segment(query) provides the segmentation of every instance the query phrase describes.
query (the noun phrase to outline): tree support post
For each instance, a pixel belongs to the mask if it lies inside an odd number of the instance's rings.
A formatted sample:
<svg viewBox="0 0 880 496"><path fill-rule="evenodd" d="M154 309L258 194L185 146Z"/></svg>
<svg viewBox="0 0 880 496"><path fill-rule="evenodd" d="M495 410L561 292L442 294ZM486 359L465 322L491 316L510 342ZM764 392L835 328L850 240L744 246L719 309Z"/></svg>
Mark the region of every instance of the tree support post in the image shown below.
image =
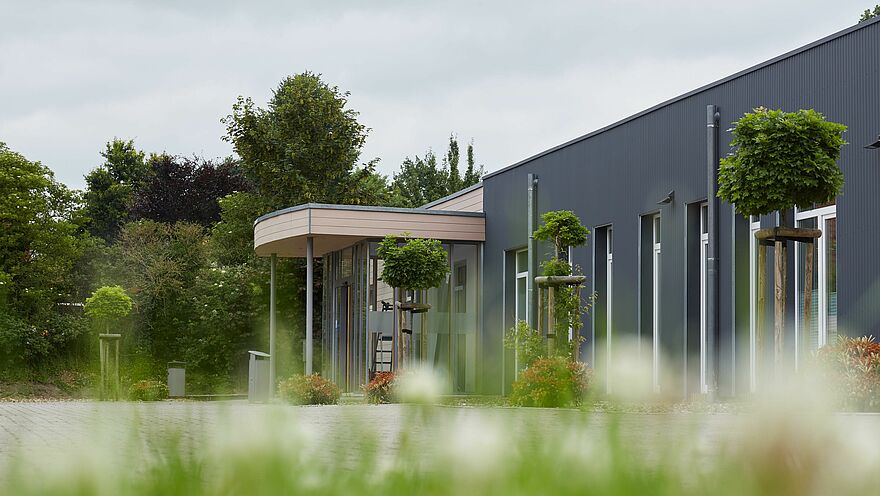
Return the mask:
<svg viewBox="0 0 880 496"><path fill-rule="evenodd" d="M809 350L809 334L811 327L811 319L813 283L814 260L815 244L811 239L806 245L804 272L804 324L802 334L801 352L801 356L805 358Z"/></svg>
<svg viewBox="0 0 880 496"><path fill-rule="evenodd" d="M111 398L118 401L120 388L119 383L119 342L121 338L121 334L116 334L104 333L99 335L99 349L101 364L100 369L101 373L100 382L100 399L105 400ZM113 359L110 358L111 352L111 341L113 344Z"/></svg>
<svg viewBox="0 0 880 496"><path fill-rule="evenodd" d="M555 287L551 285L548 289L549 293L548 300L548 313L547 336L548 356L552 356L555 354L556 342L555 313Z"/></svg>
<svg viewBox="0 0 880 496"><path fill-rule="evenodd" d="M779 379L783 371L784 334L785 330L786 274L786 267L787 243L783 240L776 239L775 244L774 256L775 260L775 272L774 276L775 298L774 347L774 376Z"/></svg>
<svg viewBox="0 0 880 496"><path fill-rule="evenodd" d="M756 387L762 375L761 374L762 366L765 360L764 353L764 347L765 341L764 334L766 315L766 295L767 277L766 273L767 245L763 242L759 241L758 246L757 269L758 273L756 290L757 294L756 330L755 343L756 348L755 353L755 365Z"/></svg>

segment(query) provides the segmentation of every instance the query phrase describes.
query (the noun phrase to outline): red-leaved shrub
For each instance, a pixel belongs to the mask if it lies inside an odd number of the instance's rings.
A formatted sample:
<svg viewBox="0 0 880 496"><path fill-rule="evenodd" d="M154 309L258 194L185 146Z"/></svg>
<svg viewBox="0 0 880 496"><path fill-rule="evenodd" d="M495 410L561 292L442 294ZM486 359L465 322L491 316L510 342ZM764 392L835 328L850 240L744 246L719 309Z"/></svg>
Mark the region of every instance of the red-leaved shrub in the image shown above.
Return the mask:
<svg viewBox="0 0 880 496"><path fill-rule="evenodd" d="M315 373L310 375L295 375L279 383L278 387L279 395L282 399L292 404L301 405L323 405L336 404L340 397L340 391L336 384Z"/></svg>
<svg viewBox="0 0 880 496"><path fill-rule="evenodd" d="M511 404L519 406L546 407L562 407L576 405L580 405L586 395L589 388L593 371L582 362L574 362L564 357L557 356L548 358L540 358L521 373L513 385L510 400Z"/></svg>
<svg viewBox="0 0 880 496"><path fill-rule="evenodd" d="M396 387L395 376L393 372L378 372L370 382L362 387L368 402L375 404L385 404L394 402L396 399Z"/></svg>
<svg viewBox="0 0 880 496"><path fill-rule="evenodd" d="M817 360L836 392L840 395L841 403L844 408L860 410L880 410L880 343L876 342L873 337L852 338L841 336L836 343L821 348L817 354Z"/></svg>

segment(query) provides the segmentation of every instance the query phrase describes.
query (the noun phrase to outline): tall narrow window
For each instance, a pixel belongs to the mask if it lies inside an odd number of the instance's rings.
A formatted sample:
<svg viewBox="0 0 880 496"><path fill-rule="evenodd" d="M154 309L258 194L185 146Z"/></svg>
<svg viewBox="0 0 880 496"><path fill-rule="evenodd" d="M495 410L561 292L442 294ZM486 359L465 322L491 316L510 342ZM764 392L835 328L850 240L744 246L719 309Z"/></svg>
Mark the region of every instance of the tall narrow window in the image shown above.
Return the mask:
<svg viewBox="0 0 880 496"><path fill-rule="evenodd" d="M707 280L708 246L709 239L708 228L708 205L705 203L700 206L700 337L700 390L703 395L709 393L708 374L708 355L709 351L707 341Z"/></svg>
<svg viewBox="0 0 880 496"><path fill-rule="evenodd" d="M802 242L797 244L795 288L797 296L797 313L796 318L798 332L796 336L798 362L802 359L801 354L806 351L814 351L827 344L833 343L837 335L837 238L836 205L829 205L809 210L796 212L797 227L820 229L823 235L816 241L813 258L813 289L810 308L810 329L804 329L804 284L806 248Z"/></svg>
<svg viewBox="0 0 880 496"><path fill-rule="evenodd" d="M516 262L515 310L516 321L527 321L527 290L528 268L528 253L525 249L516 252L515 258ZM515 353L514 364L515 362L515 371L518 373L520 366Z"/></svg>
<svg viewBox="0 0 880 496"><path fill-rule="evenodd" d="M659 213L653 217L653 246L652 269L652 365L653 386L656 393L660 391L660 371L659 367L660 353L660 313L659 309L660 269L661 241L661 218Z"/></svg>
<svg viewBox="0 0 880 496"><path fill-rule="evenodd" d="M749 327L749 369L750 391L754 393L757 389L757 317L757 303L758 299L757 290L757 279L759 270L764 270L764 268L758 266L757 260L758 256L758 241L755 236L757 232L761 228L760 217L756 216L750 216L749 243Z"/></svg>

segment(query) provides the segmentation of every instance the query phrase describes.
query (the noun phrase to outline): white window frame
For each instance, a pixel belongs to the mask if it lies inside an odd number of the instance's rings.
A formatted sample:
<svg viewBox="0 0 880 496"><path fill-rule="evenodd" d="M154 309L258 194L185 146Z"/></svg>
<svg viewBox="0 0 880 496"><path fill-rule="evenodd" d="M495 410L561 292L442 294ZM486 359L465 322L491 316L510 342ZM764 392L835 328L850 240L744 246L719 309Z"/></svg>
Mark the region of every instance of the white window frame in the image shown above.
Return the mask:
<svg viewBox="0 0 880 496"><path fill-rule="evenodd" d="M522 320L526 320L520 318L520 279L525 280L526 283L524 287L526 293L523 297L522 300L526 306L524 314L527 320L527 308L529 303L528 298L528 264L526 264L525 270L520 271L521 267L518 266L520 253L528 253L528 248L514 251L514 269L515 273L514 284L514 294L515 326ZM519 370L518 353L514 352L514 365L515 377L518 376Z"/></svg>
<svg viewBox="0 0 880 496"><path fill-rule="evenodd" d="M653 388L655 392L660 393L660 371L659 367L660 351L660 323L659 300L660 278L660 262L662 231L662 223L661 214L657 213L651 217L652 229L653 252L652 265L652 334L652 366Z"/></svg>
<svg viewBox="0 0 880 496"><path fill-rule="evenodd" d="M702 394L708 394L709 390L708 377L708 355L707 332L707 272L708 250L709 235L708 234L708 204L707 202L700 205L700 276L700 360L699 364L700 380L700 390Z"/></svg>
<svg viewBox="0 0 880 496"><path fill-rule="evenodd" d="M606 230L606 327L606 371L610 371L612 338L612 314L613 268L613 228L609 226ZM610 374L606 372L606 389L609 394L612 392Z"/></svg>
<svg viewBox="0 0 880 496"><path fill-rule="evenodd" d="M755 236L757 231L761 229L761 222L759 216L754 216L749 218L749 269L750 273L749 280L749 365L750 390L753 394L757 389L757 287L757 271L760 269L757 267L758 241ZM766 268L760 268L761 271Z"/></svg>
<svg viewBox="0 0 880 496"><path fill-rule="evenodd" d="M817 228L824 234L816 240L815 250L817 254L817 261L813 269L817 271L818 287L814 287L813 291L818 292L818 306L817 310L818 322L817 348L828 345L828 332L827 269L827 237L825 233L825 221L837 218L836 204L803 211L795 209L795 223L810 219L816 219ZM795 364L797 369L800 360L801 348L799 341L802 335L801 327L803 317L800 311L795 311L795 318ZM800 250L804 249L803 243L797 243L795 261L795 297L799 299L803 276L799 266Z"/></svg>

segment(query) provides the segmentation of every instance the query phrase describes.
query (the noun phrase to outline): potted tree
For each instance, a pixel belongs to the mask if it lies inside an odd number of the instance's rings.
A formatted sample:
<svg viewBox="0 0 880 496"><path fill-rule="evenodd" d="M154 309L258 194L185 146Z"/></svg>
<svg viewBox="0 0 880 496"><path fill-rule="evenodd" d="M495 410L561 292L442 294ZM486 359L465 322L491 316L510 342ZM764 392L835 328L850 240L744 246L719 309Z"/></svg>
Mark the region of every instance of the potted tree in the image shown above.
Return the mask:
<svg viewBox="0 0 880 496"><path fill-rule="evenodd" d="M400 243L398 237L391 235L386 236L378 246L377 255L384 263L381 279L390 286L397 289L399 297L395 304L399 311L399 321L398 334L401 365L405 366L409 350L409 339L406 324L406 314L426 313L431 307L426 302L426 293L428 289L440 286L450 270L447 255L440 242L432 239L410 238L408 233L404 233ZM426 315L422 320L420 336L420 360L426 360L427 354ZM422 303L407 300L408 291L423 292Z"/></svg>
<svg viewBox="0 0 880 496"><path fill-rule="evenodd" d="M120 333L111 333L109 328L130 314L132 303L130 298L121 286L104 286L96 290L91 297L87 298L84 307L85 314L93 320L99 326L103 325L104 332L99 334L100 370L101 381L100 388L101 399L106 399L108 385L112 382L114 388L113 397L118 400L119 392L119 341L121 337ZM115 344L114 359L110 360L111 342Z"/></svg>
<svg viewBox="0 0 880 496"><path fill-rule="evenodd" d="M553 256L549 261L542 263L543 275L534 279L539 289L538 316L539 328L543 323L543 299L544 289L548 294L547 304L548 322L547 343L549 356L556 353L556 340L560 341L560 349L570 354L571 360L577 361L579 357L579 348L581 340L578 332L582 325L580 316L583 309L580 297L580 289L585 280L584 275L573 275L573 268L568 257L568 248L585 245L589 231L581 223L580 219L571 211L564 210L548 212L542 215L542 224L533 234L535 239L552 242L554 249ZM568 341L568 329L573 329L573 341Z"/></svg>
<svg viewBox="0 0 880 496"><path fill-rule="evenodd" d="M785 318L787 245L789 241L806 243L804 298L805 329L809 329L814 241L822 234L819 230L794 227L788 214L793 207L808 207L833 201L840 193L845 179L837 164L842 146L846 144L842 136L846 129L844 125L826 121L822 114L813 110L787 112L759 107L746 114L733 124L732 152L720 162L717 197L735 205L737 211L745 216L762 215L778 212L781 221L777 227L759 230L756 234L759 243L758 258L758 335L759 351L762 341L762 318L765 281L764 269L767 246L774 246L775 268L774 364L778 374L782 365Z"/></svg>

